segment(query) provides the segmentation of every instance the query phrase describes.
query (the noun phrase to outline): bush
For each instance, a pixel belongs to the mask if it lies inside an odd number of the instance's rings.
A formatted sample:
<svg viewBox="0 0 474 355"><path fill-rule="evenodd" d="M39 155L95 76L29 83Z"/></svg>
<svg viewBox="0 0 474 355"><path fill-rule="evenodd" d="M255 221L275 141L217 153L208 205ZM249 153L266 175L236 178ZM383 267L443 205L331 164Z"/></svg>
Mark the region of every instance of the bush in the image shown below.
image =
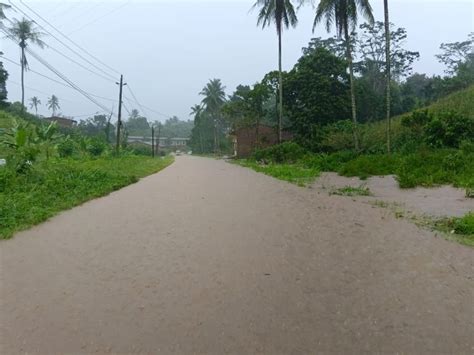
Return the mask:
<svg viewBox="0 0 474 355"><path fill-rule="evenodd" d="M303 158L308 153L305 149L296 143L292 142L286 142L268 148L256 150L253 155L253 159L257 161L262 161L278 163L295 163L299 160Z"/></svg>
<svg viewBox="0 0 474 355"><path fill-rule="evenodd" d="M96 138L89 138L86 143L86 150L91 156L96 157L100 156L106 150L107 146L107 145L102 139Z"/></svg>
<svg viewBox="0 0 474 355"><path fill-rule="evenodd" d="M395 174L400 161L399 156L378 154L376 155L361 155L354 159L349 161L343 165L338 170L339 173L344 176L358 176L363 179L364 179L370 176L385 175Z"/></svg>
<svg viewBox="0 0 474 355"><path fill-rule="evenodd" d="M437 116L426 125L425 132L426 140L432 147L443 147L458 148L461 142L467 140L474 141L474 119L469 117L451 112L447 112Z"/></svg>
<svg viewBox="0 0 474 355"><path fill-rule="evenodd" d="M57 147L58 153L61 158L69 157L73 155L75 151L75 146L74 142L70 138L66 138L59 143Z"/></svg>
<svg viewBox="0 0 474 355"><path fill-rule="evenodd" d="M474 236L474 212L473 212L466 214L464 217L456 219L454 222L454 229L456 233L463 235L469 235Z"/></svg>

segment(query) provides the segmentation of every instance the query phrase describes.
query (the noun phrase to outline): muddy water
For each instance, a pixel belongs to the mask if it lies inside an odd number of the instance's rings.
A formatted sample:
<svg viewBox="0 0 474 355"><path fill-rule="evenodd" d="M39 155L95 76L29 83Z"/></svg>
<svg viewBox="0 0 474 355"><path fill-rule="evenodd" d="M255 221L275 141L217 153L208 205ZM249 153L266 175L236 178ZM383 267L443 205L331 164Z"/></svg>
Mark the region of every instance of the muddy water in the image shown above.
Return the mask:
<svg viewBox="0 0 474 355"><path fill-rule="evenodd" d="M444 186L428 188L419 187L410 189L403 189L399 188L396 178L392 176L372 177L365 180L340 176L335 173L323 173L319 179L314 183L313 187L324 189L329 191L346 186L358 187L359 186L368 187L373 196L365 197L357 197L360 199L370 201L378 200L399 205L408 211L417 214L428 215L436 217L451 216L461 216L471 211L474 211L474 198L466 198L464 189L455 188L451 186Z"/></svg>

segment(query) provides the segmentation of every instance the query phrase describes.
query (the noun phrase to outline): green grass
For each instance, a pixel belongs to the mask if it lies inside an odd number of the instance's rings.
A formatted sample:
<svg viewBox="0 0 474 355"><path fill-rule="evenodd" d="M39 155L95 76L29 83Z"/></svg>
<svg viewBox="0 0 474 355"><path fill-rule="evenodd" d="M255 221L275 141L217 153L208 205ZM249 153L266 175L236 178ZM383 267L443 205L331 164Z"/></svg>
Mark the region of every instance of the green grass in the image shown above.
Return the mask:
<svg viewBox="0 0 474 355"><path fill-rule="evenodd" d="M382 176L391 174L395 175L401 188L412 188L418 186L430 187L440 185L450 185L466 189L467 196L474 187L474 152L451 149L440 149L434 150L422 149L409 154L398 153L390 155L383 154L363 155L358 155L348 152L341 152L330 154L306 154L294 163L278 163L260 164L253 160L246 160L238 161L239 164L277 178L301 185L311 182L323 171L334 171L343 176L352 177L356 176L365 179L371 176Z"/></svg>
<svg viewBox="0 0 474 355"><path fill-rule="evenodd" d="M330 192L331 195L350 196L370 196L371 194L370 189L367 187L362 186L354 187L350 186L346 186L344 187L335 189L331 191Z"/></svg>
<svg viewBox="0 0 474 355"><path fill-rule="evenodd" d="M6 168L0 168L0 240L12 237L14 233L47 220L61 211L69 209L91 199L106 195L127 185L137 182L139 178L146 176L159 171L173 162L171 157L153 159L148 157L128 155L116 158L83 159L79 160L71 159L60 159L36 164L27 175L16 175Z"/></svg>
<svg viewBox="0 0 474 355"><path fill-rule="evenodd" d="M433 113L437 113L445 111L453 111L468 117L474 117L474 85L464 90L459 91L442 98L428 107L428 110Z"/></svg>
<svg viewBox="0 0 474 355"><path fill-rule="evenodd" d="M471 212L460 218L449 218L440 220L435 222L435 228L443 232L447 233L450 237L450 239L453 239L465 245L474 246L474 212Z"/></svg>
<svg viewBox="0 0 474 355"><path fill-rule="evenodd" d="M250 168L254 170L276 178L282 180L302 186L312 182L319 174L319 169L316 167L305 167L304 165L294 164L278 164L272 163L264 165L258 163L250 160L237 160L236 163L242 166Z"/></svg>

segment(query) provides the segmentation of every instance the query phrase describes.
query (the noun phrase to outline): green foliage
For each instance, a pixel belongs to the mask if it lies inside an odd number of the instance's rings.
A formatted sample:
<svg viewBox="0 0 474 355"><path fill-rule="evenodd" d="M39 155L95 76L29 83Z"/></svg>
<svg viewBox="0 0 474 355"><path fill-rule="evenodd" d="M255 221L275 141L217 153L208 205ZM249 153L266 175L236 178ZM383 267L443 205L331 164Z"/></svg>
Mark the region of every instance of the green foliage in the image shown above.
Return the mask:
<svg viewBox="0 0 474 355"><path fill-rule="evenodd" d="M470 212L463 216L464 217L447 218L439 220L434 223L435 228L444 232L451 236L449 239L453 239L463 244L470 246L474 246L474 212Z"/></svg>
<svg viewBox="0 0 474 355"><path fill-rule="evenodd" d="M99 138L88 138L86 142L86 151L93 157L97 157L101 155L105 152L108 147L108 146L105 141Z"/></svg>
<svg viewBox="0 0 474 355"><path fill-rule="evenodd" d="M446 147L457 148L464 141L474 141L474 117L465 116L455 112L440 112L433 114L426 110L416 111L409 115L402 117L401 124L409 129L413 140L425 141L430 146L439 148Z"/></svg>
<svg viewBox="0 0 474 355"><path fill-rule="evenodd" d="M48 162L42 162L34 166L27 174L17 175L10 169L0 168L0 238L10 238L13 233L44 221L63 210L71 208L93 198L105 195L124 186L135 182L140 178L158 171L169 165L172 161L172 157L157 159L130 155L117 158L83 159L59 159Z"/></svg>
<svg viewBox="0 0 474 355"><path fill-rule="evenodd" d="M4 131L0 137L0 145L6 148L7 160L7 165L17 173L22 174L27 172L30 168L32 164L37 158L40 152L39 146L35 144L34 130L32 128L29 123L22 121L17 121L15 120L12 127Z"/></svg>
<svg viewBox="0 0 474 355"><path fill-rule="evenodd" d="M61 141L57 146L58 153L61 158L65 158L73 156L73 155L76 151L76 147L75 143L71 138L67 137Z"/></svg>
<svg viewBox="0 0 474 355"><path fill-rule="evenodd" d="M395 174L397 166L400 164L400 158L394 155L378 154L372 155L361 155L352 160L342 164L338 170L339 173L344 176L357 176L363 179L372 176L377 176Z"/></svg>
<svg viewBox="0 0 474 355"><path fill-rule="evenodd" d="M472 239L474 243L474 212L473 212L466 214L464 217L456 219L453 224L455 232L462 235L469 235L473 238Z"/></svg>
<svg viewBox="0 0 474 355"><path fill-rule="evenodd" d="M471 141L461 144L464 150L448 149L419 149L408 154L404 153L390 154L369 154L359 155L350 150L337 152L330 154L319 154L309 153L295 143L287 142L285 143L255 152L252 158L252 168L267 173L268 169L275 172L272 176L278 175L279 164L285 172L292 166L298 171L302 171L306 174L322 171L334 171L344 176L357 176L363 179L373 176L396 175L400 186L404 188L410 188L418 186L429 186L447 184L465 188L469 191L474 188L474 154Z"/></svg>
<svg viewBox="0 0 474 355"><path fill-rule="evenodd" d="M320 126L350 117L350 104L349 85L345 61L337 57L324 48L318 48L300 58L294 69L284 76L284 104L291 123L292 130L296 133L302 143L310 149L315 150L315 140L318 135L318 130Z"/></svg>
<svg viewBox="0 0 474 355"><path fill-rule="evenodd" d="M317 167L307 167L303 165L295 164L261 164L253 161L247 160L248 161L242 160L236 162L243 166L248 167L258 172L261 172L267 175L302 186L303 186L311 182L319 175L319 171Z"/></svg>
<svg viewBox="0 0 474 355"><path fill-rule="evenodd" d="M335 189L330 192L331 195L350 196L370 196L371 194L370 189L361 185L361 186L356 187L350 186L346 186L341 188Z"/></svg>
<svg viewBox="0 0 474 355"><path fill-rule="evenodd" d="M270 147L269 148L256 150L252 157L257 161L261 161L277 163L295 163L303 158L307 154L306 150L296 143L292 142L286 142L281 144Z"/></svg>
<svg viewBox="0 0 474 355"><path fill-rule="evenodd" d="M6 101L8 92L7 91L6 86L6 82L8 78L8 72L4 69L3 62L0 61L0 107L4 106ZM0 55L4 53L0 52Z"/></svg>

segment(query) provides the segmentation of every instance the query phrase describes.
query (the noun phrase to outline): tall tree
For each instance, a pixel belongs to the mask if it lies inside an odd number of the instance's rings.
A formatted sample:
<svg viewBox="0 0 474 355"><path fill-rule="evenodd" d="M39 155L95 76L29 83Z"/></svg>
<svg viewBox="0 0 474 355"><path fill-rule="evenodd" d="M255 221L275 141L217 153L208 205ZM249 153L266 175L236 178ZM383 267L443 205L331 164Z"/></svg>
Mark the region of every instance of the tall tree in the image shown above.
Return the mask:
<svg viewBox="0 0 474 355"><path fill-rule="evenodd" d="M282 66L282 33L284 28L288 29L290 26L295 27L298 22L294 6L290 0L257 0L257 1L252 8L260 7L257 24L262 26L262 28L269 26L273 23L275 24L278 37L278 43L279 87L279 103L278 110L279 114L278 121L279 141L281 142L282 136L283 106L283 89Z"/></svg>
<svg viewBox="0 0 474 355"><path fill-rule="evenodd" d="M58 97L53 94L48 100L47 104L48 104L47 108L52 111L53 116L55 116L58 109L60 109L59 101Z"/></svg>
<svg viewBox="0 0 474 355"><path fill-rule="evenodd" d="M196 128L197 132L200 150L201 154L204 150L203 145L202 128L201 123L201 116L203 111L203 107L200 105L195 104L197 105L192 106L190 115L194 117L194 127Z"/></svg>
<svg viewBox="0 0 474 355"><path fill-rule="evenodd" d="M0 61L0 107L4 105L6 103L7 95L6 82L8 78L8 72L4 69L3 64L4 63ZM3 55L2 51L1 53L0 51L0 55Z"/></svg>
<svg viewBox="0 0 474 355"><path fill-rule="evenodd" d="M385 36L385 48L386 70L386 109L387 131L387 153L390 154L391 152L391 112L390 110L391 104L390 100L391 96L390 88L391 90L391 67L390 40L390 28L389 15L388 0L384 0L384 14Z"/></svg>
<svg viewBox="0 0 474 355"><path fill-rule="evenodd" d="M43 34L36 29L35 22L24 18L20 21L14 18L12 27L8 29L8 37L18 42L21 50L21 56L20 60L21 66L21 78L22 100L21 102L23 107L25 102L24 78L24 74L27 69L28 71L28 63L25 52L28 45L28 43L37 44L41 49L45 45L41 38Z"/></svg>
<svg viewBox="0 0 474 355"><path fill-rule="evenodd" d="M220 133L221 109L226 100L225 92L225 88L221 83L220 79L212 79L203 89L199 94L205 97L202 99L202 103L208 112L212 119L214 126L214 151L217 155L220 151Z"/></svg>
<svg viewBox="0 0 474 355"><path fill-rule="evenodd" d="M41 101L35 96L31 98L30 99L30 108L33 109L34 107L35 111L37 117L38 115L38 106L41 105Z"/></svg>
<svg viewBox="0 0 474 355"><path fill-rule="evenodd" d="M351 33L354 31L357 24L358 12L362 13L369 23L373 23L374 21L372 10L369 0L321 0L316 9L316 13L313 25L313 33L317 24L324 20L328 33L334 23L338 37L344 36L346 47L346 58L349 66L351 99L353 128L354 144L356 150L359 151L359 140L357 126L357 115L355 93L355 88L353 64L351 38Z"/></svg>
<svg viewBox="0 0 474 355"><path fill-rule="evenodd" d="M11 6L4 3L0 3L0 24L2 20L6 19L6 16L4 10L9 9Z"/></svg>

